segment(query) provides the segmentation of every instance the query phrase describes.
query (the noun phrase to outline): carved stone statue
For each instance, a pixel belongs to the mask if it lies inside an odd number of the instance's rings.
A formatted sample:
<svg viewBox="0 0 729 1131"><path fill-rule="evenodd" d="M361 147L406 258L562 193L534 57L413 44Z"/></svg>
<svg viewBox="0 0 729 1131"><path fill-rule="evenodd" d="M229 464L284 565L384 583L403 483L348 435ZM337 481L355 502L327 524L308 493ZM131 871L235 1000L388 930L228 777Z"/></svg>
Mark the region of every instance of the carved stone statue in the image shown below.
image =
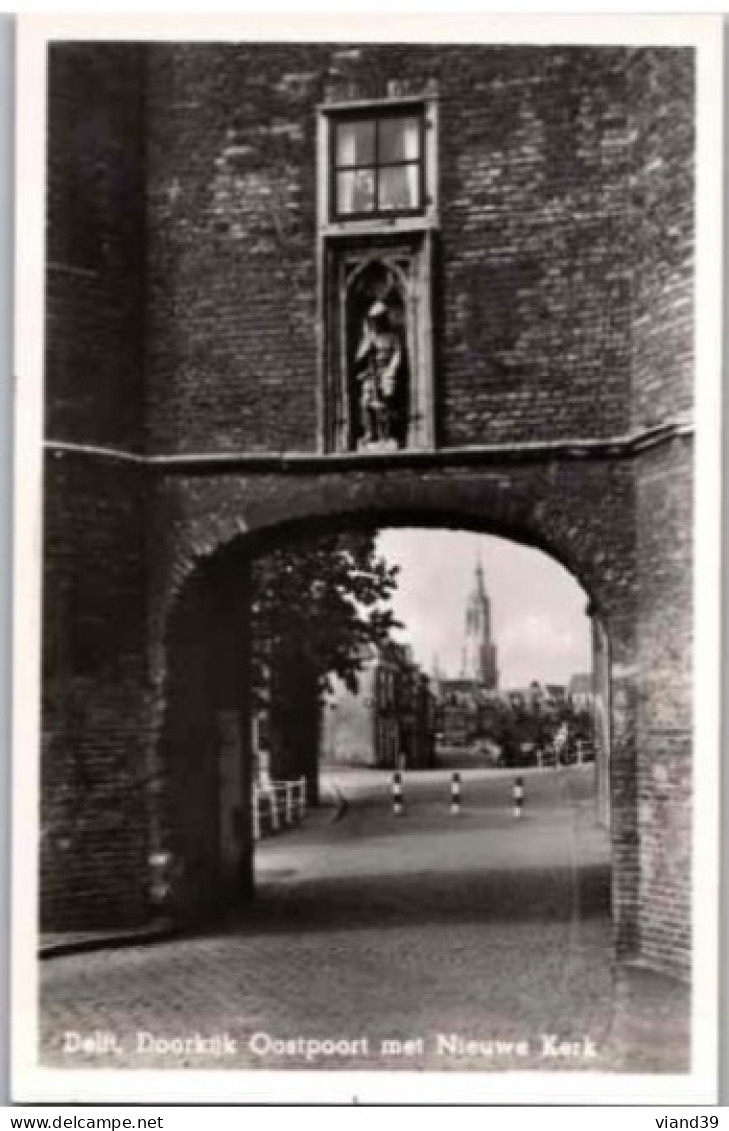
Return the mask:
<svg viewBox="0 0 729 1131"><path fill-rule="evenodd" d="M365 318L361 342L355 357L354 377L360 386L359 398L361 417L361 429L366 443L394 441L397 433L397 415L398 383L401 377L403 364L403 349L400 332L393 326L390 312L384 302L378 300L370 307Z"/></svg>

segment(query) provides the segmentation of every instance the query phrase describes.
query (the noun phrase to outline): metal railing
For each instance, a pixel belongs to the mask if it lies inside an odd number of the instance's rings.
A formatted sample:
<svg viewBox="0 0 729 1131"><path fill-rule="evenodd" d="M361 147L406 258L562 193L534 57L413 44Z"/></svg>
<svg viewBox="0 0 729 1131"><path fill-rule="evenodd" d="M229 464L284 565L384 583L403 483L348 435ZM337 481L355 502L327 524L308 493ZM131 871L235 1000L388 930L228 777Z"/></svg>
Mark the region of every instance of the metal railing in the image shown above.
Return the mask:
<svg viewBox="0 0 729 1131"><path fill-rule="evenodd" d="M306 780L303 776L297 781L264 781L254 785L252 799L253 834L254 840L279 831L283 828L302 822L305 816L307 800Z"/></svg>
<svg viewBox="0 0 729 1131"><path fill-rule="evenodd" d="M536 759L536 764L538 768L552 767L556 769L568 766L581 766L588 762L594 762L596 755L595 748L593 744L584 740L576 740L571 746L557 744L550 742L543 748L537 748L535 753Z"/></svg>

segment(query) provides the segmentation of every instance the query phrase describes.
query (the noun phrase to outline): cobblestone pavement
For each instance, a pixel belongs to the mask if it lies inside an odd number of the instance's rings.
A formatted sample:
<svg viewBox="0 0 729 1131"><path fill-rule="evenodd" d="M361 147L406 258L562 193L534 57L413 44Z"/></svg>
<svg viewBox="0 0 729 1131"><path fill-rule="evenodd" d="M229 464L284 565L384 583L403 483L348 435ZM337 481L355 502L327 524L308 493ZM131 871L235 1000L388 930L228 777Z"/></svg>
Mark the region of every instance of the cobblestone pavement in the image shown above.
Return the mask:
<svg viewBox="0 0 729 1131"><path fill-rule="evenodd" d="M312 813L304 826L258 845L258 899L224 929L211 935L51 959L41 965L42 1063L53 1066L459 1070L560 1069L603 1071L681 1071L687 1069L688 995L686 988L646 971L616 972L612 965L607 843L594 821L590 767L524 774L526 805L520 822L511 815L511 775L501 770L463 773L463 810L457 818L449 815L448 774L435 772L405 775L405 815L391 814L386 776L373 771L331 772L324 786L343 793L349 804L341 820L332 821L332 808Z"/></svg>

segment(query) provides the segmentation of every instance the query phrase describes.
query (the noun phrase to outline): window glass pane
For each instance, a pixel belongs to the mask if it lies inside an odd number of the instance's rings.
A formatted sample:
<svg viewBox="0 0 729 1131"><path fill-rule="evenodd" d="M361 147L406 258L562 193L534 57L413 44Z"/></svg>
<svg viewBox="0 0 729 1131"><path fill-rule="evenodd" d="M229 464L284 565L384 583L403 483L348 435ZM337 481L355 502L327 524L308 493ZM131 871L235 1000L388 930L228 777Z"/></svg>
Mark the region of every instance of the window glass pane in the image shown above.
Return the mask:
<svg viewBox="0 0 729 1131"><path fill-rule="evenodd" d="M410 160L417 160L419 156L420 139L419 120L417 117L388 118L381 119L379 126L379 149L378 160L382 163Z"/></svg>
<svg viewBox="0 0 729 1131"><path fill-rule="evenodd" d="M419 207L419 165L384 167L379 170L379 209L383 211L392 210L414 209Z"/></svg>
<svg viewBox="0 0 729 1131"><path fill-rule="evenodd" d="M359 169L337 173L337 214L366 212L372 211L375 206L375 181L373 169Z"/></svg>
<svg viewBox="0 0 729 1131"><path fill-rule="evenodd" d="M375 159L374 154L375 125L374 121L351 121L337 124L336 162L338 166L353 165L372 165Z"/></svg>

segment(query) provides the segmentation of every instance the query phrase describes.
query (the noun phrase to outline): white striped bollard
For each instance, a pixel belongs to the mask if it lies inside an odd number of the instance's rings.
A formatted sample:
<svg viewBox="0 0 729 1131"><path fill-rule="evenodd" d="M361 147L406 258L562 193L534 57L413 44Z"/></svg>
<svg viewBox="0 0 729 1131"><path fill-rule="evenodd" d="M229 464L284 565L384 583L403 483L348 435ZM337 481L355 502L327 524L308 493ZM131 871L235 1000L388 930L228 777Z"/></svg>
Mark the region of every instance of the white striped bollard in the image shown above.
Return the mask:
<svg viewBox="0 0 729 1131"><path fill-rule="evenodd" d="M451 782L451 800L450 813L455 816L459 815L461 804L461 781L459 772L453 772Z"/></svg>
<svg viewBox="0 0 729 1131"><path fill-rule="evenodd" d="M303 821L306 813L307 797L307 786L306 777L302 776L299 783L299 819Z"/></svg>
<svg viewBox="0 0 729 1131"><path fill-rule="evenodd" d="M401 816L403 813L402 776L400 771L395 771L392 776L391 790L393 813L396 816Z"/></svg>
<svg viewBox="0 0 729 1131"><path fill-rule="evenodd" d="M521 776L517 776L514 783L513 792L513 814L515 819L519 819L522 815L523 797L523 780Z"/></svg>

